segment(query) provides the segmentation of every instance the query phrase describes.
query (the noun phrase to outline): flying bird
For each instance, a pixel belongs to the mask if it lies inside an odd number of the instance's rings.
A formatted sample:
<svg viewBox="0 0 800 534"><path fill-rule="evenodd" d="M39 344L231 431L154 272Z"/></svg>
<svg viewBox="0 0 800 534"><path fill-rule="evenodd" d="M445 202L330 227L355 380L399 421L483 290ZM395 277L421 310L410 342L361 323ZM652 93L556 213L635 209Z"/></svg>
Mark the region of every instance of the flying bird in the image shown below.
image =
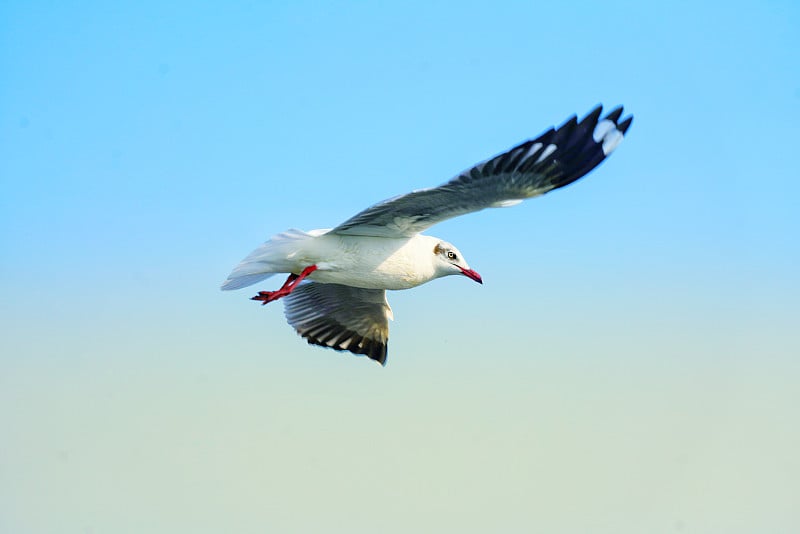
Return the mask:
<svg viewBox="0 0 800 534"><path fill-rule="evenodd" d="M387 321L393 317L385 291L408 289L447 275L461 275L482 284L482 277L469 266L461 252L452 243L420 233L440 221L491 207L508 207L572 183L597 167L619 145L632 122L632 115L621 120L624 109L620 106L601 118L602 106L598 106L581 120L574 115L563 124L467 170L440 186L411 192L373 205L333 228L307 231L292 229L273 237L252 252L233 269L220 289L235 290L257 283L277 273L289 273L285 283L276 291L261 291L251 299L265 304L284 298L286 321L310 344L366 356L385 365L389 330Z"/></svg>

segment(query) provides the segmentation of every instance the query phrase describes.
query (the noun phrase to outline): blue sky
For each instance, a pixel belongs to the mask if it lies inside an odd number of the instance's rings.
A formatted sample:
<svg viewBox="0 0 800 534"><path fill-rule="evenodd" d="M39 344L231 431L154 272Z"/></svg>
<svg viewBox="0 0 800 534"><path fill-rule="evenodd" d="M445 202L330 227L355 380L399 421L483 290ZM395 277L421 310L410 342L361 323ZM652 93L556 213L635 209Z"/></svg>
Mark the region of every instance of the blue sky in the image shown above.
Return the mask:
<svg viewBox="0 0 800 534"><path fill-rule="evenodd" d="M797 142L800 137L800 9L794 2L632 3L333 3L91 3L5 1L0 8L0 318L0 423L11 435L0 447L0 532L93 532L344 531L475 530L574 532L790 532L800 528L800 517L788 496L800 491L798 415L800 265ZM428 231L455 244L484 279L484 287L455 278L388 295L395 312L387 366L305 345L284 322L280 306L262 308L246 300L251 292L220 293L218 287L234 264L267 237L290 227L328 228L378 200L434 184L598 104L623 105L636 117L626 140L605 164L575 185L508 210L492 210L446 222Z"/></svg>

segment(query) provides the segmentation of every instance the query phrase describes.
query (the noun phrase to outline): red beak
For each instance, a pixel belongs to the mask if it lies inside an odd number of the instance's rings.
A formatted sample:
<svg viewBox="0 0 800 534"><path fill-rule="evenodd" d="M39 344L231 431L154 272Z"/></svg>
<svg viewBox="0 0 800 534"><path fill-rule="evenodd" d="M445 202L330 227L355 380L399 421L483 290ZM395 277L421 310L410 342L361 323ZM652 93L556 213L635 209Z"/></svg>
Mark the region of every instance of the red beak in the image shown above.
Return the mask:
<svg viewBox="0 0 800 534"><path fill-rule="evenodd" d="M464 275L471 279L480 284L482 284L482 277L475 271L471 269L464 269L459 267Z"/></svg>

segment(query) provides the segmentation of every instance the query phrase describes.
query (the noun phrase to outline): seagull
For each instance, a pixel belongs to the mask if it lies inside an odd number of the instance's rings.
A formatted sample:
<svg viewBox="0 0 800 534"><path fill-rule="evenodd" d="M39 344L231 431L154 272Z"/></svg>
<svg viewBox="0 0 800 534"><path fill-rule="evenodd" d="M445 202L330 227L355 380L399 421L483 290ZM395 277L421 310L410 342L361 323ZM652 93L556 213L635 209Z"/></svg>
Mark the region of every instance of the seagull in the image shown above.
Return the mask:
<svg viewBox="0 0 800 534"><path fill-rule="evenodd" d="M598 106L579 121L574 114L563 124L471 168L438 187L418 190L373 205L333 228L304 231L292 229L271 238L247 256L236 266L222 285L221 290L234 290L249 286L278 273L289 273L285 283L276 291L261 291L251 299L266 304L283 298L287 322L310 344L366 356L382 365L386 364L389 331L388 322L393 316L385 291L409 289L443 276L462 275L482 285L482 277L469 266L461 252L452 243L420 233L443 220L492 207L508 207L572 183L593 170L616 148L631 125L633 116L621 120L623 107L617 107L602 118L602 106Z"/></svg>

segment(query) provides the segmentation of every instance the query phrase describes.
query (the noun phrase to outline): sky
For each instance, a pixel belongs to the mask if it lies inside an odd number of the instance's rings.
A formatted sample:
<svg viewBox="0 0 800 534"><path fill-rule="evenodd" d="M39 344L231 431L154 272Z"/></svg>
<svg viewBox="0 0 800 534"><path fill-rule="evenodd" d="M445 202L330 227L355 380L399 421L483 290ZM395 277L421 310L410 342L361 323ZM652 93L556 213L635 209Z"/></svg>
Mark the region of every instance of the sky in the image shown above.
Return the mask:
<svg viewBox="0 0 800 534"><path fill-rule="evenodd" d="M800 531L800 336L800 185L797 153L800 125L800 5L790 1L728 2L403 2L50 2L5 0L0 12L0 533L348 532L787 533ZM247 298L281 280L225 294L218 287L236 263L269 236L289 228L329 228L381 199L433 185L597 105L623 105L636 119L612 158L578 183L510 209L489 210L445 222L427 231L456 245L484 279L483 287L457 276L388 295L394 312L387 365L307 345L286 325L280 304L260 307Z"/></svg>

